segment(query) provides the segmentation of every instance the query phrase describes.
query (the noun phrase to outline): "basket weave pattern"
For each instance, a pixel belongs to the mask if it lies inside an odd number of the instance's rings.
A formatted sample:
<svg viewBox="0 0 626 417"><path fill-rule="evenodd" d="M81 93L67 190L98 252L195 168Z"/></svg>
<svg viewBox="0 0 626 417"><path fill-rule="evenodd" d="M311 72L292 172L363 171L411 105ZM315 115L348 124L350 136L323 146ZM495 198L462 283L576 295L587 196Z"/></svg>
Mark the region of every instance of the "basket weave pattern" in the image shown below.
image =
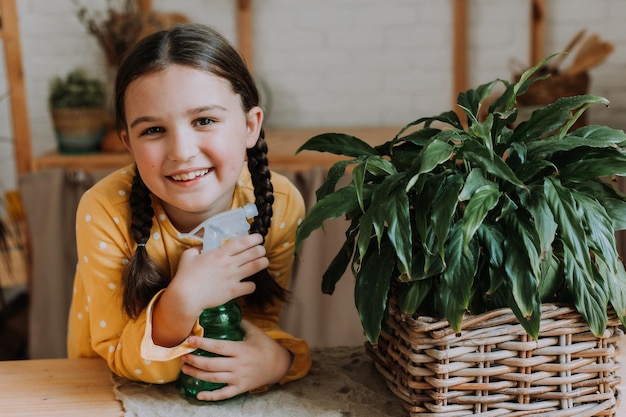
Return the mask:
<svg viewBox="0 0 626 417"><path fill-rule="evenodd" d="M366 343L366 349L392 392L400 399L411 417L434 416L452 417L474 415L486 417L501 416L512 417L538 415L554 417L571 416L615 416L621 396L617 387L621 379L616 373L620 366L616 361L616 344L623 332L616 314L610 314L607 330L602 338L596 338L577 312L570 306L547 304L542 305L541 331L537 342L527 335L510 309L499 309L480 315L467 317L463 322L461 335L456 335L445 320L438 321L429 317L407 318L401 316L395 297L391 297L389 309L388 332L383 329L377 348Z"/></svg>

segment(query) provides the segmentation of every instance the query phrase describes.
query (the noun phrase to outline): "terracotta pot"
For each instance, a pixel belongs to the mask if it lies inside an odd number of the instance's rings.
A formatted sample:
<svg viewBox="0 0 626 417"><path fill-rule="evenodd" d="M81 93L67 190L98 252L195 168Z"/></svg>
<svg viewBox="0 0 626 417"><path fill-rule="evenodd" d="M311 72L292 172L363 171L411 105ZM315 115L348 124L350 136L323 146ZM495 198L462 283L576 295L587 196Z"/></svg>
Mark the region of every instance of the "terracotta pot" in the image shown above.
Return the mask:
<svg viewBox="0 0 626 417"><path fill-rule="evenodd" d="M106 132L102 140L101 145L101 151L105 153L119 153L127 151L121 140L118 136L117 131L113 128L109 127Z"/></svg>

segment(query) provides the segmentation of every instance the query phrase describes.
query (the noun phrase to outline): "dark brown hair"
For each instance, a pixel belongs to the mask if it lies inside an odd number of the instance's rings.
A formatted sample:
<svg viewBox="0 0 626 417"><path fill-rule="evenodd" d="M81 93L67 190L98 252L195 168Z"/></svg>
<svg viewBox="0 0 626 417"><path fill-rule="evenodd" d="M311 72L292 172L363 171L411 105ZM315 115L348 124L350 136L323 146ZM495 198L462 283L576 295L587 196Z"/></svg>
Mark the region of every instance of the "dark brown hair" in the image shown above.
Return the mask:
<svg viewBox="0 0 626 417"><path fill-rule="evenodd" d="M116 126L118 133L127 129L124 101L125 93L129 84L141 76L162 70L174 64L191 67L207 71L228 81L234 93L239 95L243 110L247 112L259 104L259 93L255 83L240 55L219 33L203 25L191 23L176 26L169 30L160 31L145 38L131 48L119 67L116 80L114 102L115 106ZM131 234L138 246L124 272L123 281L123 302L125 310L130 317L137 317L157 292L169 284L169 278L162 273L150 257L145 246L150 236L154 213L151 203L151 194L137 171L133 179L130 201L132 215ZM247 150L247 161L254 188L255 202L259 213L252 222L251 232L260 234L265 237L271 224L273 198L273 189L266 155L267 149L262 128L255 146ZM287 292L270 275L266 269L246 279L255 282L257 290L246 298L250 305L260 310L276 298L285 301Z"/></svg>

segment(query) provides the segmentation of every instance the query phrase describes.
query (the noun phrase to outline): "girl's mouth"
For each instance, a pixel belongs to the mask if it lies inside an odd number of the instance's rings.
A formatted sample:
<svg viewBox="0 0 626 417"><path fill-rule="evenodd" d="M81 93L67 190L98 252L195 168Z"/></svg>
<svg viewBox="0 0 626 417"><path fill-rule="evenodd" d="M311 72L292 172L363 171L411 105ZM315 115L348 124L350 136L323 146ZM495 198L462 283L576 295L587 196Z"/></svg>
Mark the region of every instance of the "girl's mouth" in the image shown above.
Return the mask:
<svg viewBox="0 0 626 417"><path fill-rule="evenodd" d="M175 181L187 181L192 180L196 178L201 177L209 173L210 169L203 169L201 170L193 171L191 172L174 175L173 175L169 178L171 178Z"/></svg>

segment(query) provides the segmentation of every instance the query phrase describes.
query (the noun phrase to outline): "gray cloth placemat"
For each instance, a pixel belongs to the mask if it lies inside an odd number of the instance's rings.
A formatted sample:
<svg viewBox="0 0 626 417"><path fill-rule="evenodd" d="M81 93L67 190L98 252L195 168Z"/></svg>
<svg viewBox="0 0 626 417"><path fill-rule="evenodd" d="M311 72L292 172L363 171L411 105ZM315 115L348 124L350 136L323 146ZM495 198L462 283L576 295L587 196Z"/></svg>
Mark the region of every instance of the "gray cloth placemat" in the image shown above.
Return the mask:
<svg viewBox="0 0 626 417"><path fill-rule="evenodd" d="M313 350L313 365L309 374L300 380L277 386L266 392L252 395L247 394L230 400L199 405L191 404L181 396L173 383L162 385L154 385L134 382L115 376L113 378L115 393L123 405L126 417L247 417L252 416L275 417L334 417L338 416L367 417L406 417L409 413L403 409L399 399L388 390L383 379L376 371L372 360L366 353L363 346L351 347L322 348Z"/></svg>

